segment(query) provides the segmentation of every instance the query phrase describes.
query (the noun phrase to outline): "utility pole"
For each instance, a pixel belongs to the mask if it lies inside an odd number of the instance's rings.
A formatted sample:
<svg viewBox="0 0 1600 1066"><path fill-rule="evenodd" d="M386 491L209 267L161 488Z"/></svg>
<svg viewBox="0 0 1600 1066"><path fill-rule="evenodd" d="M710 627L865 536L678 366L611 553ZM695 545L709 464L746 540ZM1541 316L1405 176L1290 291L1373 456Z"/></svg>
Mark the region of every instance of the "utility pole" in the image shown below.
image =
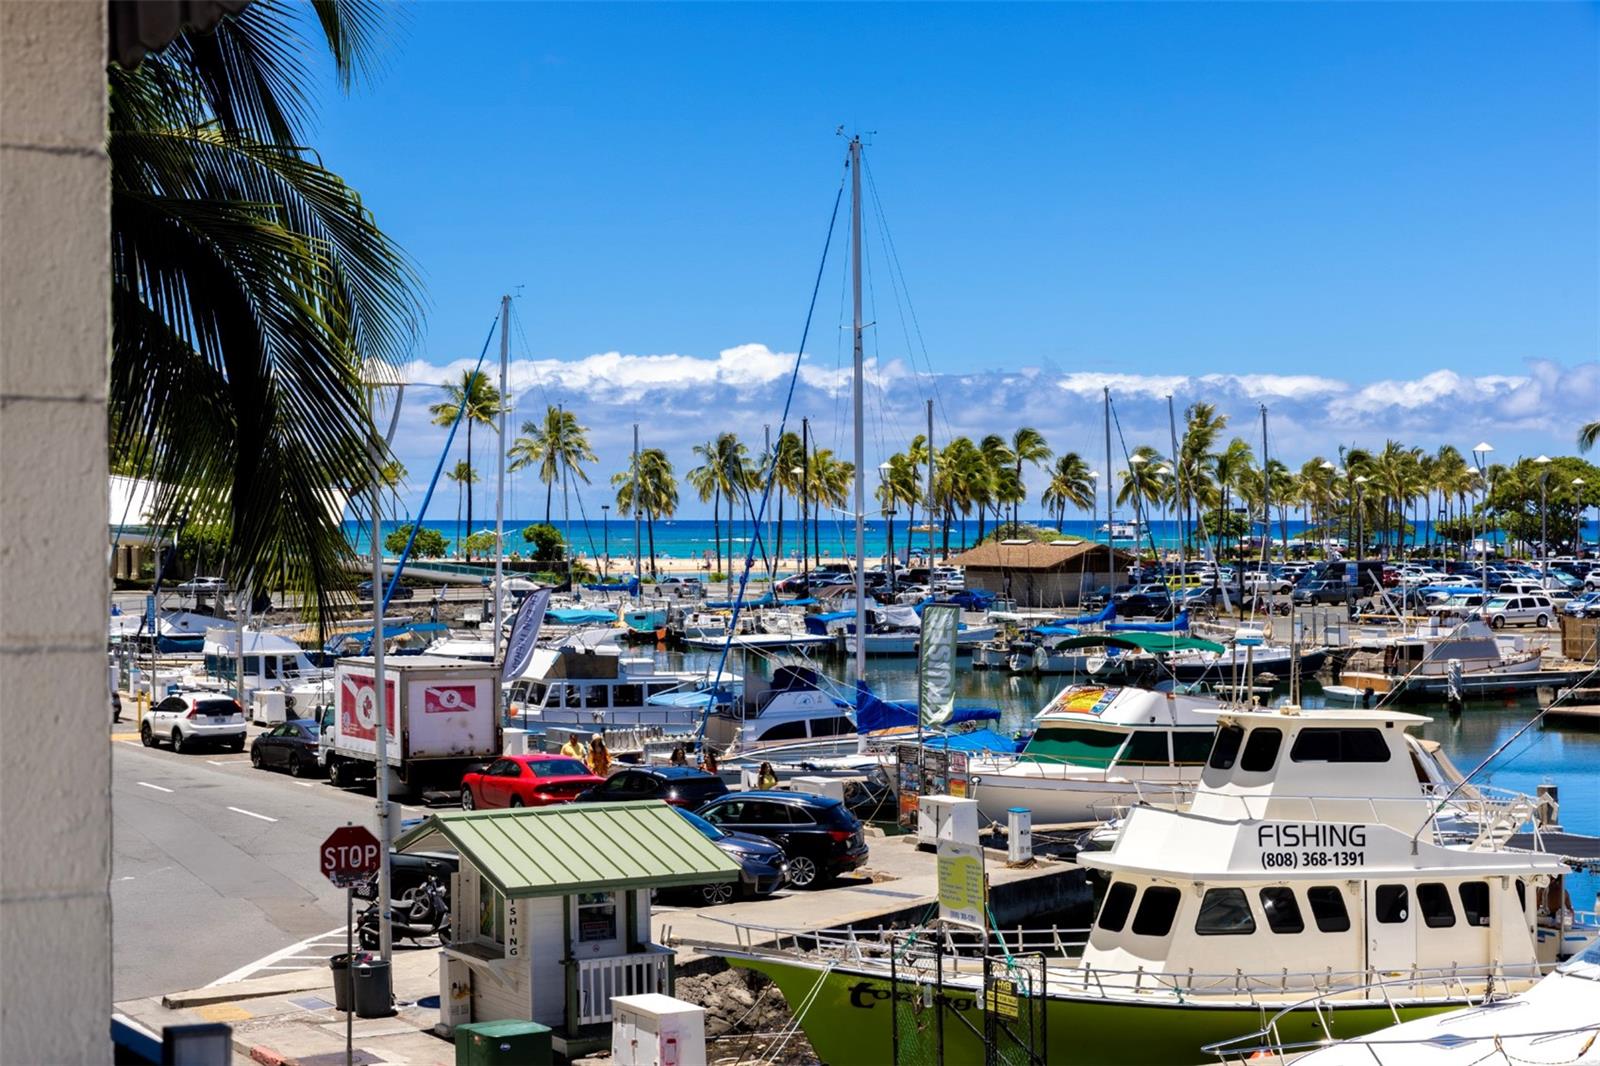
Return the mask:
<svg viewBox="0 0 1600 1066"><path fill-rule="evenodd" d="M633 423L633 444L631 488L632 506L635 518L635 568L636 588L642 583L641 495L639 481L639 423Z"/></svg>
<svg viewBox="0 0 1600 1066"><path fill-rule="evenodd" d="M499 387L499 413L497 433L497 480L495 517L496 544L492 640L498 662L502 631L502 602L505 590L504 575L504 497L507 449L507 384L509 341L508 329L509 325L510 295L503 295L501 313Z"/></svg>
<svg viewBox="0 0 1600 1066"><path fill-rule="evenodd" d="M1105 479L1107 510L1107 566L1108 583L1115 588L1116 582L1114 552L1114 523L1113 514L1114 492L1114 479L1112 475L1112 460L1109 388L1103 388L1105 449Z"/></svg>
<svg viewBox="0 0 1600 1066"><path fill-rule="evenodd" d="M926 439L927 451L927 486L926 484L928 523L928 565L931 573L935 558L935 523L934 519L935 499L935 459L933 439L933 401L930 397L926 402L927 435ZM908 530L908 544L911 532Z"/></svg>
<svg viewBox="0 0 1600 1066"><path fill-rule="evenodd" d="M1170 443L1175 480L1174 482L1175 496L1174 502L1178 520L1179 534L1180 574L1186 574L1187 547L1186 524L1184 505L1184 486L1183 465L1180 457L1176 432L1174 407L1172 394L1166 396L1168 406Z"/></svg>
<svg viewBox="0 0 1600 1066"><path fill-rule="evenodd" d="M808 518L810 511L810 499L811 495L809 469L809 419L802 417L802 453L801 502L802 512L800 526L800 538L802 547L801 560L801 574L809 573L808 547ZM809 580L805 580L802 592L809 597Z"/></svg>
<svg viewBox="0 0 1600 1066"><path fill-rule="evenodd" d="M376 388L369 392L373 421L371 493L371 543L373 598L373 624L371 646L373 662L373 690L376 716L375 731L375 807L378 823L380 847L380 860L376 899L379 913L380 956L386 963L392 960L392 925L390 908L391 874L390 852L391 828L388 806L389 797L387 756L388 738L387 723L388 707L385 669L384 596L381 531L381 500L383 485L380 475L383 451L377 436L376 417Z"/></svg>
<svg viewBox="0 0 1600 1066"><path fill-rule="evenodd" d="M861 144L859 135L852 138L849 148L852 191L851 235L852 247L851 257L853 301L853 388L855 523L855 583L856 611L855 631L856 641L855 667L857 680L866 679L865 635L864 517L865 513L864 427L863 399L864 387L861 250Z"/></svg>

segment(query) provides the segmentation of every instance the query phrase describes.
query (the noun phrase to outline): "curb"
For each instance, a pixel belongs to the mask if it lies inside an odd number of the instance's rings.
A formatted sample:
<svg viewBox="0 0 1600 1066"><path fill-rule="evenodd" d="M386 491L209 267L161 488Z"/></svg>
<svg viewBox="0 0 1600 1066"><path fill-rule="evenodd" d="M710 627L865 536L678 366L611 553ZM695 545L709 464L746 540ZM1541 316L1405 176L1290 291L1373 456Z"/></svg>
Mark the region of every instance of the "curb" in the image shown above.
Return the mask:
<svg viewBox="0 0 1600 1066"><path fill-rule="evenodd" d="M246 1052L252 1060L265 1066L294 1066L295 1060L280 1054L264 1046L246 1046L241 1042L235 1042L235 1051Z"/></svg>

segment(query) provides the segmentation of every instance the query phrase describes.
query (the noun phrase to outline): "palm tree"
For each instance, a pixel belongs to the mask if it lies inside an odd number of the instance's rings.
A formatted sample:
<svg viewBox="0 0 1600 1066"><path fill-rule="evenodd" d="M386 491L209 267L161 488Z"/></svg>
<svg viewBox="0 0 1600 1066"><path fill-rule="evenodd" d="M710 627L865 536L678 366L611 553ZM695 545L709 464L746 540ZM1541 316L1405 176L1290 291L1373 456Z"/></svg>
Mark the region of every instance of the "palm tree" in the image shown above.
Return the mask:
<svg viewBox="0 0 1600 1066"><path fill-rule="evenodd" d="M227 528L221 563L226 575L262 587L293 588L319 621L354 578L342 519L346 502L367 500L377 467L390 457L375 432L363 377L384 377L406 358L420 320L414 273L358 196L308 149L305 124L312 108L304 27L315 26L345 90L365 71L381 39L383 6L364 0L317 4L317 19L302 18L292 5L253 4L206 32L186 31L134 69L108 68L113 346L109 395L110 452L156 486L154 524L173 529L182 516Z"/></svg>
<svg viewBox="0 0 1600 1066"><path fill-rule="evenodd" d="M1019 525L1019 506L1026 499L1021 467L1026 463L1038 468L1050 459L1052 453L1043 435L1033 427L1023 426L1013 432L1010 447L1015 463L1014 472L1017 494L1013 502L1012 521L1013 526Z"/></svg>
<svg viewBox="0 0 1600 1066"><path fill-rule="evenodd" d="M1236 436L1222 452L1213 458L1213 468L1217 488L1220 494L1219 514L1222 524L1216 534L1219 558L1226 545L1226 516L1230 511L1234 493L1248 486L1254 475L1254 457L1247 442Z"/></svg>
<svg viewBox="0 0 1600 1066"><path fill-rule="evenodd" d="M1052 472L1050 481L1043 493L1042 502L1045 507L1054 511L1058 528L1063 524L1066 510L1069 505L1085 511L1091 510L1095 503L1095 487L1087 462L1075 452L1067 452L1058 457Z"/></svg>
<svg viewBox="0 0 1600 1066"><path fill-rule="evenodd" d="M403 484L408 473L406 467L397 459L391 459L379 468L378 477L380 483L389 489L394 498L396 513L398 513L400 505L399 498L399 489Z"/></svg>
<svg viewBox="0 0 1600 1066"><path fill-rule="evenodd" d="M459 383L446 384L447 400L431 405L428 409L436 425L451 425L459 416L467 424L466 461L470 467L472 456L472 435L474 423L490 425L502 409L502 398L485 373L477 370L465 370ZM469 481L466 496L466 521L469 528L472 524L473 495ZM470 562L471 554L468 548L464 557Z"/></svg>
<svg viewBox="0 0 1600 1066"><path fill-rule="evenodd" d="M977 507L979 516L978 543L984 540L986 510L993 506L997 525L1008 496L1015 495L1016 489L1004 484L1011 472L1014 457L1006 440L997 434L985 435L978 447L982 458L982 473L974 477L971 487L972 502Z"/></svg>
<svg viewBox="0 0 1600 1066"><path fill-rule="evenodd" d="M784 513L784 499L786 490L798 500L803 490L803 445L799 435L792 432L785 432L779 437L773 459L773 475L778 496L776 540L773 551L773 558L780 565L783 558ZM802 517L801 535L804 542L804 526Z"/></svg>
<svg viewBox="0 0 1600 1066"><path fill-rule="evenodd" d="M715 463L717 443L714 439L692 447L693 454L702 459L702 463L687 472L686 479L701 503L713 501L714 541L714 552L716 559L716 572L723 573L720 528L721 482Z"/></svg>
<svg viewBox="0 0 1600 1066"><path fill-rule="evenodd" d="M1131 503L1140 514L1149 514L1148 508L1160 505L1168 492L1163 477L1155 472L1164 463L1164 459L1153 447L1142 445L1136 448L1130 457L1128 468L1118 473L1122 483L1115 500L1118 505L1127 505Z"/></svg>
<svg viewBox="0 0 1600 1066"><path fill-rule="evenodd" d="M831 449L819 448L814 451L810 461L810 466L813 484L810 489L813 499L817 501L819 511L823 507L841 509L849 506L856 468L853 462L836 458ZM820 559L820 544L818 544L818 556Z"/></svg>
<svg viewBox="0 0 1600 1066"><path fill-rule="evenodd" d="M1579 431L1577 442L1580 451L1588 452L1600 438L1600 421L1585 423Z"/></svg>
<svg viewBox="0 0 1600 1066"><path fill-rule="evenodd" d="M462 492L479 480L476 472L467 460L459 460L453 469L446 473L446 477L458 486L458 513L456 546L459 553L464 551L465 538L462 529Z"/></svg>
<svg viewBox="0 0 1600 1066"><path fill-rule="evenodd" d="M636 464L630 464L630 469L615 474L612 478L619 515L626 516L633 514L636 502L647 525L652 580L658 575L653 533L655 518L674 516L679 500L677 484L672 465L665 452L657 447L639 451Z"/></svg>
<svg viewBox="0 0 1600 1066"><path fill-rule="evenodd" d="M909 514L915 505L921 490L920 471L904 453L896 453L887 460L875 495L888 522L887 541L888 556L892 561L895 557L894 517L900 505L906 505Z"/></svg>
<svg viewBox="0 0 1600 1066"><path fill-rule="evenodd" d="M579 423L575 414L557 405L548 405L543 423L524 421L519 435L508 450L508 457L512 459L509 470L515 472L537 463L541 480L547 487L545 523L549 525L551 518L553 486L559 479L565 484L564 474L573 476L584 484L590 483L582 464L598 461L588 440L588 429Z"/></svg>
<svg viewBox="0 0 1600 1066"><path fill-rule="evenodd" d="M1228 424L1228 415L1217 413L1214 405L1202 402L1191 405L1185 412L1185 430L1179 445L1176 472L1179 489L1178 509L1189 529L1195 530L1193 508L1206 506L1213 497L1212 468L1216 458L1212 451L1217 438ZM1186 543L1183 549L1187 556L1188 547Z"/></svg>

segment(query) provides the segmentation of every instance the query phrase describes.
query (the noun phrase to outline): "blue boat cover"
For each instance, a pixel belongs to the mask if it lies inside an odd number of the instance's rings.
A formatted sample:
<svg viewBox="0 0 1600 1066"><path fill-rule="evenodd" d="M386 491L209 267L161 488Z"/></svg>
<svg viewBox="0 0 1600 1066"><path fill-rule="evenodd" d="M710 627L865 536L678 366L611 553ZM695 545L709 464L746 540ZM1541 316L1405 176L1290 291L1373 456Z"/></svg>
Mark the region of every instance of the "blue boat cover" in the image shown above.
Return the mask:
<svg viewBox="0 0 1600 1066"><path fill-rule="evenodd" d="M965 733L944 735L925 739L923 747L974 753L988 752L1003 753L1014 753L1020 750L1019 744L1013 737L1005 735L991 729L984 728Z"/></svg>
<svg viewBox="0 0 1600 1066"><path fill-rule="evenodd" d="M625 592L636 597L640 588L639 582L636 578L630 577L624 581L608 583L585 583L581 586L586 590L606 592L612 591Z"/></svg>
<svg viewBox="0 0 1600 1066"><path fill-rule="evenodd" d="M831 622L855 618L855 611L834 611L808 615L803 619L806 631L810 635L823 636L827 635L827 625Z"/></svg>
<svg viewBox="0 0 1600 1066"><path fill-rule="evenodd" d="M614 611L578 608L554 609L547 610L546 619L551 622L566 625L573 625L614 622L617 616Z"/></svg>
<svg viewBox="0 0 1600 1066"><path fill-rule="evenodd" d="M1059 624L1048 624L1032 627L1031 632L1050 636L1059 635L1074 636L1078 635L1079 630L1073 627Z"/></svg>
<svg viewBox="0 0 1600 1066"><path fill-rule="evenodd" d="M706 706L713 691L709 689L661 693L649 697L646 701L649 705L682 708L701 708ZM715 690L715 703L730 703L733 699L733 693L724 687Z"/></svg>
<svg viewBox="0 0 1600 1066"><path fill-rule="evenodd" d="M865 682L857 681L855 710L858 733L869 733L885 729L916 726L918 722L918 704L908 701L888 701L876 696ZM991 708L956 707L947 724L954 725L970 722L999 720L1000 710Z"/></svg>
<svg viewBox="0 0 1600 1066"><path fill-rule="evenodd" d="M1173 619L1167 622L1110 622L1105 627L1108 631L1117 632L1171 632L1184 631L1189 628L1189 616L1187 611L1182 611Z"/></svg>
<svg viewBox="0 0 1600 1066"><path fill-rule="evenodd" d="M1091 615L1065 616L1056 620L1057 624L1071 623L1078 624L1096 624L1106 622L1115 617L1115 602L1109 602L1097 612Z"/></svg>

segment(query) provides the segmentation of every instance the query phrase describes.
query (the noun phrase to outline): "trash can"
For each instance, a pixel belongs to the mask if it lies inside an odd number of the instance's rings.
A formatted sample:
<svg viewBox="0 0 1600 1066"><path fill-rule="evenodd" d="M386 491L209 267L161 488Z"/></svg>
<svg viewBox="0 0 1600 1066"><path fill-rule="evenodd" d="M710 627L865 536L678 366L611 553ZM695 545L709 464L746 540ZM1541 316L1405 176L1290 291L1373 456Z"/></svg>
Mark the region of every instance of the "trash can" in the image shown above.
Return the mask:
<svg viewBox="0 0 1600 1066"><path fill-rule="evenodd" d="M329 964L332 972L336 1009L341 1012L349 1011L351 1007L351 981L350 966L353 955L341 953L330 957Z"/></svg>
<svg viewBox="0 0 1600 1066"><path fill-rule="evenodd" d="M366 956L357 959L350 967L352 990L352 999L356 1016L364 1018L386 1017L392 1013L391 977L390 963L371 956Z"/></svg>
<svg viewBox="0 0 1600 1066"><path fill-rule="evenodd" d="M502 1020L455 1026L454 1033L456 1066L552 1066L554 1061L551 1030L547 1027L530 1021Z"/></svg>

